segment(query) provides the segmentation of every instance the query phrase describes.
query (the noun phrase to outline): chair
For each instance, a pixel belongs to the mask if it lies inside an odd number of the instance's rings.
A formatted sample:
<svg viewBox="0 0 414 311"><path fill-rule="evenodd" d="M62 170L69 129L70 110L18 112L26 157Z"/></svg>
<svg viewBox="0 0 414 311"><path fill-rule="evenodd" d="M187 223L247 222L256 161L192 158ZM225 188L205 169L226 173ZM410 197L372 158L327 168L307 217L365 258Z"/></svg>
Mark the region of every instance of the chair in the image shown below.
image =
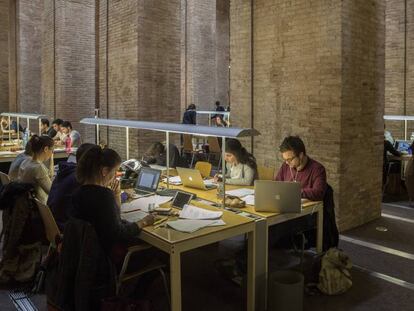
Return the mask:
<svg viewBox="0 0 414 311"><path fill-rule="evenodd" d="M200 171L201 175L203 178L208 177L210 177L210 175L212 167L211 163L204 161L198 161L195 166L195 169Z"/></svg>
<svg viewBox="0 0 414 311"><path fill-rule="evenodd" d="M274 173L275 169L270 167L260 166L258 166L258 179L261 180L273 180L274 176Z"/></svg>
<svg viewBox="0 0 414 311"><path fill-rule="evenodd" d="M191 154L191 159L190 168L194 167L193 166L195 156L204 153L204 150L200 149L199 150L195 149L194 149L192 141L192 135L184 134L183 137L183 143L182 150L182 154Z"/></svg>
<svg viewBox="0 0 414 311"><path fill-rule="evenodd" d="M221 156L222 154L218 138L216 137L211 137L209 136L207 140L209 147L208 162L210 159L210 155L218 155L219 157L218 165L216 166L220 167L221 160Z"/></svg>
<svg viewBox="0 0 414 311"><path fill-rule="evenodd" d="M41 202L37 199L35 199L35 201L37 206L44 225L47 240L48 240L50 244L49 248L49 252L51 247L57 247L56 243L60 240L61 235L60 231L57 225L53 215L49 207Z"/></svg>
<svg viewBox="0 0 414 311"><path fill-rule="evenodd" d="M8 175L2 172L0 172L0 181L2 185L6 185L6 184L10 183L10 179Z"/></svg>

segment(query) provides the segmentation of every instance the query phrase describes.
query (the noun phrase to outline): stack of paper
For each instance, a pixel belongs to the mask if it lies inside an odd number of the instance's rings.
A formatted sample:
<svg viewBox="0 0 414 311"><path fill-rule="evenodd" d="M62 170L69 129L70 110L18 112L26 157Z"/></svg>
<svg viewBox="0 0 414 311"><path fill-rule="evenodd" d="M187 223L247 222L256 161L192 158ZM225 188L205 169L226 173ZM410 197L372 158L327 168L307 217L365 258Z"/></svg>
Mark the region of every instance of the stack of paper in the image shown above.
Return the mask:
<svg viewBox="0 0 414 311"><path fill-rule="evenodd" d="M124 213L132 211L139 210L146 212L150 211L149 210L148 207L152 205L156 208L157 206L158 208L160 204L163 204L173 199L173 197L169 196L165 196L153 195L151 196L143 197L121 205L121 213Z"/></svg>
<svg viewBox="0 0 414 311"><path fill-rule="evenodd" d="M212 211L197 207L192 205L186 204L180 212L179 217L184 219L199 220L214 220L219 218L223 215L223 211Z"/></svg>
<svg viewBox="0 0 414 311"><path fill-rule="evenodd" d="M248 195L254 195L254 189L245 188L242 188L238 189L226 191L226 194L229 195L235 196L240 198L244 197Z"/></svg>
<svg viewBox="0 0 414 311"><path fill-rule="evenodd" d="M182 184L180 176L171 176L173 177L169 177L169 183L173 185L180 185ZM167 183L167 178L165 178L164 177L163 182Z"/></svg>
<svg viewBox="0 0 414 311"><path fill-rule="evenodd" d="M246 203L248 205L254 205L255 203L255 197L252 193L251 195L244 196L243 199Z"/></svg>
<svg viewBox="0 0 414 311"><path fill-rule="evenodd" d="M180 220L166 222L168 223L166 224L173 229L178 231L187 233L191 233L203 228L210 226L218 226L225 225L224 221L220 219L216 220L196 220L178 219Z"/></svg>
<svg viewBox="0 0 414 311"><path fill-rule="evenodd" d="M137 211L126 213L122 213L121 215L121 219L126 220L130 222L136 222L142 219L148 215L148 213L139 210Z"/></svg>

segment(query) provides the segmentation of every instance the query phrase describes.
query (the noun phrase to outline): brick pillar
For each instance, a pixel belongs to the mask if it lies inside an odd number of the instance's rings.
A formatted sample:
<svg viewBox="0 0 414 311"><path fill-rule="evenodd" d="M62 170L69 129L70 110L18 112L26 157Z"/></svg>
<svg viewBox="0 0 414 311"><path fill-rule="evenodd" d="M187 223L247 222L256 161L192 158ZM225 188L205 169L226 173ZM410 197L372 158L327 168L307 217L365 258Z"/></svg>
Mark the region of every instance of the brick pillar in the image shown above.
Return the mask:
<svg viewBox="0 0 414 311"><path fill-rule="evenodd" d="M9 111L9 41L10 25L10 21L9 0L0 0L0 111Z"/></svg>
<svg viewBox="0 0 414 311"><path fill-rule="evenodd" d="M21 0L17 2L18 21L17 43L17 77L18 111L30 113L40 113L41 93L41 59L42 37L42 20L43 0ZM35 122L31 122L31 130L38 132L38 126Z"/></svg>
<svg viewBox="0 0 414 311"><path fill-rule="evenodd" d="M347 2L305 1L300 2L257 0L254 6L254 87L253 126L263 134L255 139L254 151L259 163L279 167L281 162L277 146L286 135L299 135L304 139L309 155L323 164L327 169L328 181L334 188L338 223L341 230L352 228L380 216L382 148L382 133L384 53L384 4L382 0L374 3L354 1ZM244 94L243 105L232 99L232 110L247 115L251 112L247 103L248 92L243 92L243 85L234 76L242 67L246 73L250 63L247 56L237 62L232 57L231 84L232 96ZM232 55L237 55L237 48L245 55L250 43L239 19L232 19L232 37L246 37L244 45L241 40L231 42Z"/></svg>
<svg viewBox="0 0 414 311"><path fill-rule="evenodd" d="M110 1L107 8L107 2L100 0L99 55L100 99L101 115L108 118L178 122L180 118L180 2L176 0L172 1L164 0L158 1L156 8L148 1ZM148 148L149 144L157 140L165 140L164 136L153 132L130 130L130 157L138 157ZM106 140L109 145L114 148L125 158L125 130L111 129L109 134L105 129L100 139Z"/></svg>

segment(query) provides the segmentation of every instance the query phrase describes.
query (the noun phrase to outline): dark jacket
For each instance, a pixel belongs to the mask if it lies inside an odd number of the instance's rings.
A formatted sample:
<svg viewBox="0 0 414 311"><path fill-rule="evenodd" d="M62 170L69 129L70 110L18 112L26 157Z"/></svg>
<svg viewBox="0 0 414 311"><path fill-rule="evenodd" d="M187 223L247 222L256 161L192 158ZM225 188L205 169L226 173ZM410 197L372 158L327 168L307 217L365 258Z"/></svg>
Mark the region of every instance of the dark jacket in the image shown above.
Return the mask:
<svg viewBox="0 0 414 311"><path fill-rule="evenodd" d="M194 110L187 110L184 112L183 119L182 123L185 124L196 124L196 111Z"/></svg>
<svg viewBox="0 0 414 311"><path fill-rule="evenodd" d="M59 169L55 178L52 184L48 198L47 204L50 208L59 227L63 231L65 223L66 223L73 209L72 198L73 192L79 188L79 184L76 179L76 164L69 162L59 162Z"/></svg>
<svg viewBox="0 0 414 311"><path fill-rule="evenodd" d="M60 252L56 256L49 264L47 268L46 279L46 292L48 304L63 310L75 310L80 311L85 310L99 310L101 299L115 295L115 268L108 257L100 246L96 233L92 226L87 222L77 219L72 218L66 224L62 247Z"/></svg>
<svg viewBox="0 0 414 311"><path fill-rule="evenodd" d="M169 158L170 162L169 163L169 167L174 168L178 166L182 167L182 163L180 154L178 148L173 144L169 144ZM166 152L165 152L161 154L153 157L149 157L145 158L145 159L148 164L156 164L162 166L166 166Z"/></svg>

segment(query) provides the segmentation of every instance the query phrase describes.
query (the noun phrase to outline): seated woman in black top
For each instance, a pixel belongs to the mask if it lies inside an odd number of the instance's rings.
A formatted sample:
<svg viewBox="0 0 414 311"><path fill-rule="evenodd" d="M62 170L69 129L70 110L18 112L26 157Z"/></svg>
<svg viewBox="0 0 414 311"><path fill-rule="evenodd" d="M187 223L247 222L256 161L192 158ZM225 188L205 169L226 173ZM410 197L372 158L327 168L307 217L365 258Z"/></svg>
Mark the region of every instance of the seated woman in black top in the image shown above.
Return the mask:
<svg viewBox="0 0 414 311"><path fill-rule="evenodd" d="M143 227L154 224L154 216L149 215L137 222L133 223L121 220L120 215L120 189L119 182L115 178L115 174L118 169L121 162L120 156L113 149L102 149L98 146L94 146L84 153L77 166L76 173L78 181L81 185L77 191L73 194L73 205L74 211L73 216L88 222L94 227L101 245L109 256L113 246L118 243L127 242L137 237Z"/></svg>

